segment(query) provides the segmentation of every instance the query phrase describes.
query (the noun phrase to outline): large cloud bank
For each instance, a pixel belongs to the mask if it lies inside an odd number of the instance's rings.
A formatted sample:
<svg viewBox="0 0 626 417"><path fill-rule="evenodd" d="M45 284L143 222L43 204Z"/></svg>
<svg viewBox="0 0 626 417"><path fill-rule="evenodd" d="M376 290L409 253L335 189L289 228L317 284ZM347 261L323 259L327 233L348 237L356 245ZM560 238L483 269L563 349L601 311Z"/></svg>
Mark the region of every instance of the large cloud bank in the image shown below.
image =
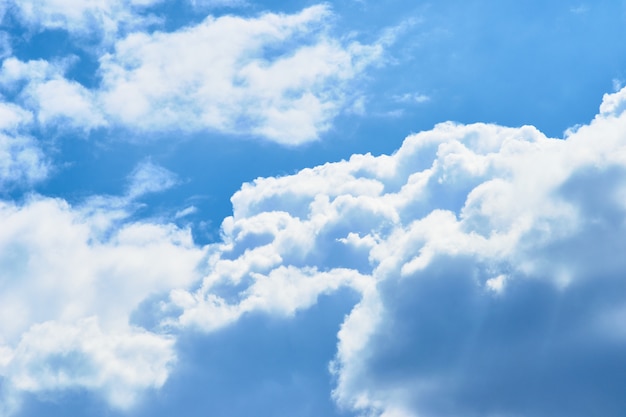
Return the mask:
<svg viewBox="0 0 626 417"><path fill-rule="evenodd" d="M4 202L0 205L1 361L5 415L20 392L47 393L76 388L93 390L120 409L132 406L143 390L162 387L176 361L175 335L190 329L205 331L236 325L239 317L252 311L287 317L316 303L318 296L348 287L363 295L339 330L336 356L330 367L338 382L332 395L340 406L369 415L392 417L423 416L561 416L615 415L625 407L623 398L626 334L622 326L626 317L625 244L626 194L626 89L606 96L594 121L569 132L564 139L550 139L531 126L512 128L486 124L445 124L409 137L394 155L355 155L346 161L330 163L280 178L261 178L242 187L232 198L233 216L223 220L223 241L200 249L192 241L189 231L161 219L130 221L134 199L176 185L174 175L146 161L134 171L125 197L96 197L74 207L59 199L34 196L21 203ZM148 329L131 319L139 307L153 315Z"/></svg>
<svg viewBox="0 0 626 417"><path fill-rule="evenodd" d="M333 396L342 407L385 417L428 416L584 416L595 413L615 415L626 406L619 389L625 385L625 355L626 283L624 279L626 242L626 90L605 96L598 116L589 124L568 132L565 139L549 139L533 127L509 128L486 124L459 125L450 122L408 137L394 155L354 155L347 161L326 164L281 178L259 178L233 195L234 214L223 223L224 243L212 247L208 273L198 291L173 290L169 309L184 312L163 321L163 325L211 329L229 324L253 308L286 316L315 302L317 295L348 285L364 295L340 329L337 355L331 367L338 380Z"/></svg>

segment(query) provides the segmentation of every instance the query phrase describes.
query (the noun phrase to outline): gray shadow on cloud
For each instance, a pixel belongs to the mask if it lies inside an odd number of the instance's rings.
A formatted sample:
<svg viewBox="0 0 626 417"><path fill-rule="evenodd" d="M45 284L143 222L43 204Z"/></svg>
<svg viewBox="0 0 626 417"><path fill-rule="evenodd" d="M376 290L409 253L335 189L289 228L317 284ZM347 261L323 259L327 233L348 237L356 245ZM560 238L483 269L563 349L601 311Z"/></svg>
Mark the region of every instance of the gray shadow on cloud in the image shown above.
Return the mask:
<svg viewBox="0 0 626 417"><path fill-rule="evenodd" d="M388 280L381 287L386 309L385 326L377 329L367 356L364 380L374 392L396 392L418 415L509 416L562 416L617 415L626 408L623 388L626 384L626 357L624 353L624 340L608 336L594 325L600 317L615 307L626 304L626 282L618 276L600 276L574 283L563 290L542 278L513 276L502 294L493 294L480 284L489 277L485 269L472 259L441 257L424 270L401 281Z"/></svg>

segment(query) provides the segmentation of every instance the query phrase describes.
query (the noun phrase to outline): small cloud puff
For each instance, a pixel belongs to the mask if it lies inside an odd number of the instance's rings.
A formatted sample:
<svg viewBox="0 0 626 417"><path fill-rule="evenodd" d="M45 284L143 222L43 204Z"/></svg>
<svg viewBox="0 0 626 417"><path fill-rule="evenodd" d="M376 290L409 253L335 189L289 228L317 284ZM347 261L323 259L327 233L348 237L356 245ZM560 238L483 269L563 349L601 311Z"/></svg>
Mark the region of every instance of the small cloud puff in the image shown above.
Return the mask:
<svg viewBox="0 0 626 417"><path fill-rule="evenodd" d="M392 97L394 101L401 103L424 103L430 101L431 98L427 95L419 93L405 93L403 94L395 95Z"/></svg>
<svg viewBox="0 0 626 417"><path fill-rule="evenodd" d="M178 219L183 218L190 215L195 213L199 210L194 206L190 206L176 212L175 214L175 218Z"/></svg>
<svg viewBox="0 0 626 417"><path fill-rule="evenodd" d="M49 170L49 164L41 149L33 138L29 136L26 132L32 123L33 118L31 112L11 103L0 102L0 186L5 187L30 185L45 178Z"/></svg>
<svg viewBox="0 0 626 417"><path fill-rule="evenodd" d="M164 191L176 185L178 181L174 173L161 166L154 164L148 160L137 165L129 177L130 182L127 193L128 197L132 199L137 198L146 194Z"/></svg>

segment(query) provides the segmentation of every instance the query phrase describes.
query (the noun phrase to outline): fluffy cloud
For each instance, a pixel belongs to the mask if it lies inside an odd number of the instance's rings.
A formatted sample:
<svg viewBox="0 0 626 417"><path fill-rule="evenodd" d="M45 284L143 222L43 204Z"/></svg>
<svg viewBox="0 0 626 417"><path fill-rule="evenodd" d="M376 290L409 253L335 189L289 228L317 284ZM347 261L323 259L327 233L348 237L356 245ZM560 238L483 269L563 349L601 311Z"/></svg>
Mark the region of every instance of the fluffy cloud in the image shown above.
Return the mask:
<svg viewBox="0 0 626 417"><path fill-rule="evenodd" d="M130 182L127 194L129 198L135 198L148 193L160 192L170 188L176 184L177 180L175 174L165 168L148 161L144 161L137 166L130 176Z"/></svg>
<svg viewBox="0 0 626 417"><path fill-rule="evenodd" d="M605 96L595 120L568 132L564 139L550 139L531 126L509 128L486 124L460 125L448 122L407 138L394 155L359 155L278 178L259 178L232 196L233 215L222 222L223 241L202 249L193 244L189 231L164 223L128 221L131 199L175 185L173 173L147 162L136 167L124 198L95 197L74 208L62 200L34 196L22 203L0 203L0 370L6 405L24 391L40 393L81 387L101 393L113 406L130 407L142 390L162 386L176 360L175 333L192 328L208 331L235 324L243 315L255 312L288 317L314 304L319 296L347 286L362 296L341 327L336 357L331 368L338 380L333 396L341 406L367 414L389 417L460 415L613 415L626 407L618 390L626 381L613 370L623 367L626 336L620 325L625 318L623 240L626 205L626 89ZM213 17L174 32L134 33L110 43L112 49L100 58L100 85L92 90L65 77L72 60L53 62L4 59L0 73L1 87L23 105L0 104L0 183L34 182L46 175L45 159L25 130L33 123L88 129L120 126L144 132L209 131L256 135L291 146L315 139L352 100L350 87L367 66L380 59L385 40L369 46L331 36L327 26L330 10L316 5L293 15L266 14L253 18ZM76 22L93 13L106 15L115 2L80 5ZM48 14L79 33L82 26L57 10ZM148 331L131 318L138 310L151 325ZM54 27L56 20L41 19L41 26ZM41 7L61 7L62 3L46 2Z"/></svg>
<svg viewBox="0 0 626 417"><path fill-rule="evenodd" d="M43 125L53 125L67 127L82 128L88 130L105 125L105 120L98 108L96 99L93 93L77 82L66 79L64 74L73 63L71 58L53 63L43 60L34 60L26 62L11 57L4 60L0 72L0 84L4 90L12 93L19 92L18 99L22 101L25 106L34 110L38 122Z"/></svg>
<svg viewBox="0 0 626 417"><path fill-rule="evenodd" d="M162 386L176 358L173 347L174 339L161 336L136 328L106 332L100 326L97 317L88 317L72 323L61 323L57 321L49 321L32 325L22 336L18 345L11 352L7 349L4 361L8 362L4 372L8 377L14 390L38 393L43 392L60 392L64 390L80 388L101 392L111 405L123 409L134 405L138 395L143 389Z"/></svg>
<svg viewBox="0 0 626 417"><path fill-rule="evenodd" d="M120 28L131 28L139 26L147 20L139 13L146 7L162 2L159 0L101 0L97 1L55 0L20 0L11 2L12 8L19 19L28 26L40 30L61 29L80 36L95 35L113 39Z"/></svg>
<svg viewBox="0 0 626 417"><path fill-rule="evenodd" d="M0 102L0 187L6 187L33 183L44 178L48 171L48 165L42 151L33 139L24 132L32 121L32 113L14 104Z"/></svg>
<svg viewBox="0 0 626 417"><path fill-rule="evenodd" d="M0 19L2 19L7 11L14 16L31 31L63 30L75 36L111 43L121 34L131 31L162 23L163 18L159 16L154 7L163 4L164 0L101 0L97 1L89 0L85 1L75 0L3 0L0 4L4 7L0 8ZM238 7L247 5L246 0L186 0L194 9L204 9L216 7Z"/></svg>
<svg viewBox="0 0 626 417"><path fill-rule="evenodd" d="M325 6L314 6L294 15L267 14L251 19L228 16L217 18L210 17L198 25L172 33L134 34L116 44L114 52L101 58L101 69L103 76L102 98L106 112L120 123L148 130L168 128L191 130L215 129L233 133L250 133L282 143L294 145L317 138L318 133L329 128L329 122L345 104L348 98L347 84L369 64L381 55L381 45L363 45L356 42L344 43L327 35L324 26L330 12ZM301 40L299 47L290 46L295 39Z"/></svg>
<svg viewBox="0 0 626 417"><path fill-rule="evenodd" d="M626 340L620 324L626 310L623 233L626 223L626 120L623 91L604 96L600 114L589 124L568 133L566 139L549 139L533 127L508 128L485 124L462 125L446 123L407 138L401 148L392 155L354 155L347 161L331 163L281 178L259 178L232 196L234 212L223 224L223 243L211 246L208 273L197 291L175 290L170 294L170 315L162 325L213 329L233 322L247 311L258 310L285 316L312 304L318 295L346 285L362 293L362 299L346 319L339 333L338 351L332 367L338 380L333 396L341 406L379 416L506 415L587 415L594 410L613 415L625 406L618 387L625 383L623 375L614 371L626 365L622 354Z"/></svg>
<svg viewBox="0 0 626 417"><path fill-rule="evenodd" d="M81 205L71 206L62 200L33 195L23 203L0 202L0 282L2 286L0 297L0 371L4 404L17 401L20 392L55 393L67 389L88 389L100 394L111 404L122 409L132 406L141 392L148 388L161 387L176 359L173 336L154 333L131 323L132 314L145 298L189 285L200 278L198 266L205 254L203 249L194 245L189 231L167 223L133 222L128 220L130 203L135 194L125 198L93 197ZM132 184L137 184L138 173L145 172L145 165L137 169ZM144 184L140 188L144 191L156 191Z"/></svg>
<svg viewBox="0 0 626 417"><path fill-rule="evenodd" d="M368 45L332 37L327 23L332 12L325 6L314 6L292 15L267 13L255 18L227 16L217 18L209 16L201 23L172 32L135 32L115 42L112 50L100 57L100 86L94 90L88 90L77 82L65 79L63 74L72 62L51 63L40 61L22 62L12 57L4 61L1 76L5 88L22 88L21 97L37 114L38 120L45 124L58 122L88 128L120 125L134 130L156 132L165 130L200 131L214 131L257 136L288 145L297 145L318 138L319 134L329 129L332 119L344 108L352 104L350 88L368 66L381 59L384 43L389 41L388 36L377 43Z"/></svg>
<svg viewBox="0 0 626 417"><path fill-rule="evenodd" d="M626 381L614 370L624 366L625 333L621 327L626 309L623 250L626 213L626 117L623 90L604 97L600 112L591 123L570 131L564 139L549 139L533 127L508 128L489 124L460 125L448 122L407 138L400 149L392 155L354 155L348 160L307 169L291 176L258 179L244 186L232 197L233 215L222 222L222 241L200 249L194 245L188 231L168 224L127 221L129 201L144 193L165 189L176 182L173 174L146 161L129 178L129 190L125 198L95 197L74 208L63 201L37 196L21 204L4 202L0 208L0 267L3 290L0 296L1 372L9 405L12 390L38 393L78 387L100 392L113 406L129 407L143 389L162 386L176 360L175 335L190 328L210 331L235 324L243 315L257 312L286 318L316 303L317 297L348 287L362 296L339 330L337 352L331 368L338 381L333 397L343 407L379 416L504 415L587 415L592 410L614 415L625 406L618 388ZM149 330L138 325L135 313L150 326Z"/></svg>

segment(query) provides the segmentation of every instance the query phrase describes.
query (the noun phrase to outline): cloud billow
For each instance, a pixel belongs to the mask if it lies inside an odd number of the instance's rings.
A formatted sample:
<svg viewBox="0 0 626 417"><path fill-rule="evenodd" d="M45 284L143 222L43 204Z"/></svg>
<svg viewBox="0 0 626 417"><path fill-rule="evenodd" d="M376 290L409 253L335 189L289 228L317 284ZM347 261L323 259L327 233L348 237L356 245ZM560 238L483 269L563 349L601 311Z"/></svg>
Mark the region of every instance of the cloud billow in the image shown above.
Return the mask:
<svg viewBox="0 0 626 417"><path fill-rule="evenodd" d="M193 244L189 230L147 221L129 221L133 203L123 198L99 196L74 207L60 199L32 195L22 203L0 202L0 280L3 289L0 295L0 374L2 381L0 392L0 414L10 415L18 410L22 392L54 396L68 390L91 390L116 408L125 409L135 405L141 392L147 389L163 386L176 359L173 337L163 334L156 334L130 323L129 318L141 301L151 295L189 284L200 278L196 268L205 252Z"/></svg>
<svg viewBox="0 0 626 417"><path fill-rule="evenodd" d="M128 194L122 197L95 196L74 207L62 200L35 195L21 204L3 202L0 209L3 234L0 240L3 291L0 299L3 403L15 405L20 392L53 393L73 389L89 389L120 409L131 409L144 390L162 387L177 361L176 338L192 329L209 332L237 325L242 317L263 314L286 319L316 304L320 297L346 288L360 293L360 300L346 317L338 333L337 353L330 367L337 380L332 396L341 407L380 416L453 415L587 415L593 412L614 414L625 406L617 387L623 386L623 349L626 337L621 325L625 317L623 238L626 203L623 92L605 96L599 116L561 139L548 138L532 126L510 128L487 124L460 125L448 122L409 137L393 155L353 155L350 159L306 169L289 176L261 178L244 185L232 196L233 214L222 223L222 241L201 248L193 243L189 231L163 219L130 220L134 199L148 192L158 192L177 184L173 173L147 160L130 174Z"/></svg>
<svg viewBox="0 0 626 417"><path fill-rule="evenodd" d="M445 123L407 138L401 148L390 156L353 155L350 160L326 164L290 176L257 179L232 196L234 214L223 223L224 242L213 247L207 275L198 291L175 290L170 302L184 312L177 318L166 320L167 326L192 327L210 330L235 323L246 311L260 311L287 316L314 303L317 296L347 285L362 293L362 298L345 320L340 331L337 355L332 364L338 383L333 395L339 405L384 416L449 415L587 415L591 412L614 414L625 406L617 389L625 379L613 370L625 366L622 354L626 336L619 326L625 315L623 243L626 187L624 141L625 121L620 92L604 97L601 114L563 139L548 138L531 126L508 128L486 124L464 125ZM221 298L216 288L237 287L237 297Z"/></svg>

